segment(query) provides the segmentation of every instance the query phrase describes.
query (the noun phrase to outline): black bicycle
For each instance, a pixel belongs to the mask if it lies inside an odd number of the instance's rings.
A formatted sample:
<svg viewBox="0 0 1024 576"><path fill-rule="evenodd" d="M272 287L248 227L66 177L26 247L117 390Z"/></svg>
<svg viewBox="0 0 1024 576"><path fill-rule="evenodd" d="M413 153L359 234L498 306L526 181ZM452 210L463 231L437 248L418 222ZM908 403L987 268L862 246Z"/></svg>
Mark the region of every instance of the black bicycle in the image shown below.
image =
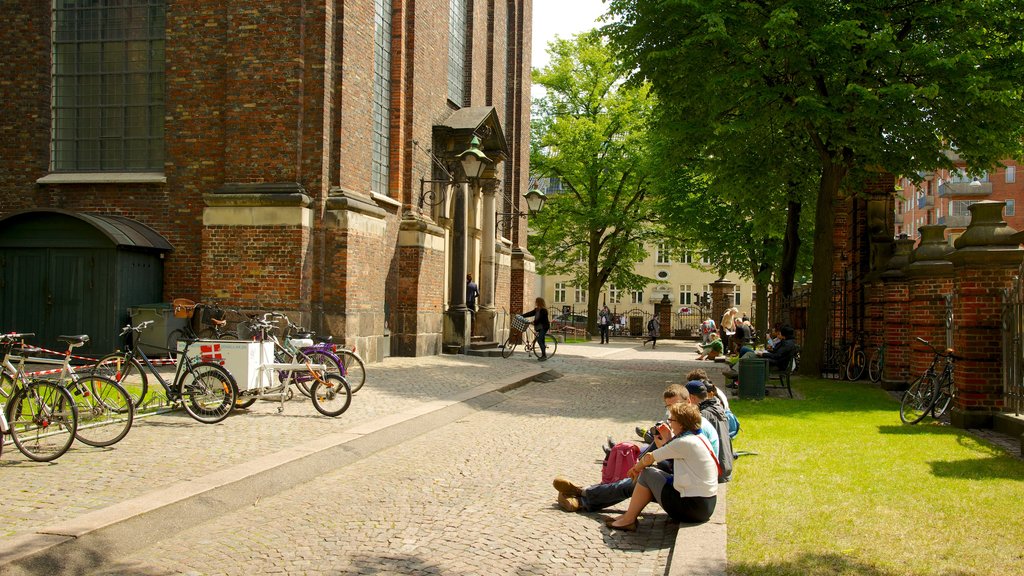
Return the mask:
<svg viewBox="0 0 1024 576"><path fill-rule="evenodd" d="M950 407L954 394L954 384L953 375L955 359L963 359L954 355L952 349L941 350L919 336L917 340L931 348L933 355L932 362L923 374L913 382L903 396L900 408L900 417L903 422L909 424L915 424L930 414L936 419L941 418ZM936 369L941 359L944 365L939 373Z"/></svg>
<svg viewBox="0 0 1024 576"><path fill-rule="evenodd" d="M137 406L145 406L145 400L149 387L145 366L161 385L169 404L180 405L196 420L205 423L216 423L227 417L238 397L237 383L228 370L218 363L190 356L189 347L197 340L180 340L176 342L178 357L174 376L170 383L163 378L141 347L129 347L124 351L117 351L101 358L93 368L94 373L107 377L123 385L129 392ZM139 334L154 322L146 321L136 326L126 325L120 335Z"/></svg>

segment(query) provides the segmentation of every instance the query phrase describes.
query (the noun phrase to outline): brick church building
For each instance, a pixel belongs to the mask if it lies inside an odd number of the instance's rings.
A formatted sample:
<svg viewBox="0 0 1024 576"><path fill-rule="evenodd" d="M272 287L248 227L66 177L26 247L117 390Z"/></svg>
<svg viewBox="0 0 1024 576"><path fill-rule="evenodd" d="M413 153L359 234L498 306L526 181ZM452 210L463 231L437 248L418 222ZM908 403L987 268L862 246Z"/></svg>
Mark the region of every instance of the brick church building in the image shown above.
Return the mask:
<svg viewBox="0 0 1024 576"><path fill-rule="evenodd" d="M358 349L372 362L386 355L429 355L467 347L470 332L497 340L502 310L520 311L534 284L534 262L527 251L523 196L528 187L531 0L278 0L263 2L222 0L13 0L0 3L0 242L0 330L36 331L44 345L59 333L92 333L99 353L125 323L129 306L183 297L249 311L276 310ZM471 273L480 286L479 311L473 316L466 309L466 275ZM484 156L481 174L466 174L459 159Z"/></svg>

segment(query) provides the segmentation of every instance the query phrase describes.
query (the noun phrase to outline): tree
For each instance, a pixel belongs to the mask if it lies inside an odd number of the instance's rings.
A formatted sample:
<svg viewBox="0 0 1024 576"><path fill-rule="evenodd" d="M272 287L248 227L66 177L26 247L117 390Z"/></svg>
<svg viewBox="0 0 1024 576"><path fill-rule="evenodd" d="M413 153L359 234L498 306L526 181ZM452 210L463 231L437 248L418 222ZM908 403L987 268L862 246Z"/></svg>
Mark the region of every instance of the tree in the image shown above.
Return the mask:
<svg viewBox="0 0 1024 576"><path fill-rule="evenodd" d="M604 38L595 30L566 40L558 39L549 45L550 66L533 72L533 81L546 89L546 95L534 102L531 150L531 171L538 176L557 178L564 191L550 196L543 211L532 219L529 246L538 259L540 271L545 274L570 274L577 286L587 287L588 330L595 331L599 293L608 282L621 289L640 288L649 280L634 273L632 267L646 256L644 244L654 236L654 206L648 196L651 177L648 132L654 100L647 84L624 84L625 75L615 62Z"/></svg>
<svg viewBox="0 0 1024 576"><path fill-rule="evenodd" d="M747 150L723 157L706 154L677 133L672 122L657 122L655 152L656 162L666 170L665 177L658 180L654 187L665 235L677 245L701 250L711 263L709 267L723 274L734 273L754 283L756 308L755 327L762 334L767 333L768 288L773 281L785 285L781 276L788 275L788 293L792 292L792 280L798 267L800 214L803 203L813 204L804 170L798 157L786 164L773 166L768 159L780 146L778 133L749 133ZM783 253L792 244L792 255L787 256Z"/></svg>
<svg viewBox="0 0 1024 576"><path fill-rule="evenodd" d="M678 130L713 153L740 149L751 127L776 127L803 140L816 156L818 178L814 224L812 290L807 343L825 341L833 251L832 224L834 203L849 175L878 167L898 175L953 165L944 152L953 147L972 170L996 165L1002 157L1021 157L1024 138L1024 107L1020 79L1024 70L1022 0L863 0L767 0L740 2L721 0L612 0L606 30L623 61L638 68L640 78L651 81L660 100L673 103ZM806 346L801 367L811 374L819 371L822 351L818 346ZM791 150L780 150L778 162L785 162Z"/></svg>

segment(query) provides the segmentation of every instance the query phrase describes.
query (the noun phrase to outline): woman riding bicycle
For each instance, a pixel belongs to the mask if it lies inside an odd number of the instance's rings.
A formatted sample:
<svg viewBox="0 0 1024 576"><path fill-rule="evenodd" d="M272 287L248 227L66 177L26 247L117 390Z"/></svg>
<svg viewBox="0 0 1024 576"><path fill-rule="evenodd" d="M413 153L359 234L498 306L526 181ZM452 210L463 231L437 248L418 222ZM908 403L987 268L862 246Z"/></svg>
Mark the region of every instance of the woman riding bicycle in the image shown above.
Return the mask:
<svg viewBox="0 0 1024 576"><path fill-rule="evenodd" d="M522 314L523 317L534 317L534 327L537 335L536 342L540 346L541 354L538 361L543 361L547 360L545 337L550 328L549 315L546 307L545 300L541 297L537 297L535 301L535 309L529 312Z"/></svg>

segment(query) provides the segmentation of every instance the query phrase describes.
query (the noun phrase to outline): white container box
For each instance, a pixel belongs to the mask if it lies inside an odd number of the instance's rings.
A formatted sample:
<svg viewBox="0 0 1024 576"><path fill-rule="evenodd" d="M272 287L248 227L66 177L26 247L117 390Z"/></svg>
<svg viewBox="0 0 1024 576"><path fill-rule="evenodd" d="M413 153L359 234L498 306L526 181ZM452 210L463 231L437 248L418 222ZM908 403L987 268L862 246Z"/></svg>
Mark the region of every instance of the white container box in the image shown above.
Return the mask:
<svg viewBox="0 0 1024 576"><path fill-rule="evenodd" d="M200 361L210 361L220 363L229 371L234 378L240 392L258 387L258 380L260 373L259 366L264 363L274 363L274 344L270 341L259 342L231 340L201 340L192 345L199 351ZM273 372L267 372L272 377L276 377Z"/></svg>

